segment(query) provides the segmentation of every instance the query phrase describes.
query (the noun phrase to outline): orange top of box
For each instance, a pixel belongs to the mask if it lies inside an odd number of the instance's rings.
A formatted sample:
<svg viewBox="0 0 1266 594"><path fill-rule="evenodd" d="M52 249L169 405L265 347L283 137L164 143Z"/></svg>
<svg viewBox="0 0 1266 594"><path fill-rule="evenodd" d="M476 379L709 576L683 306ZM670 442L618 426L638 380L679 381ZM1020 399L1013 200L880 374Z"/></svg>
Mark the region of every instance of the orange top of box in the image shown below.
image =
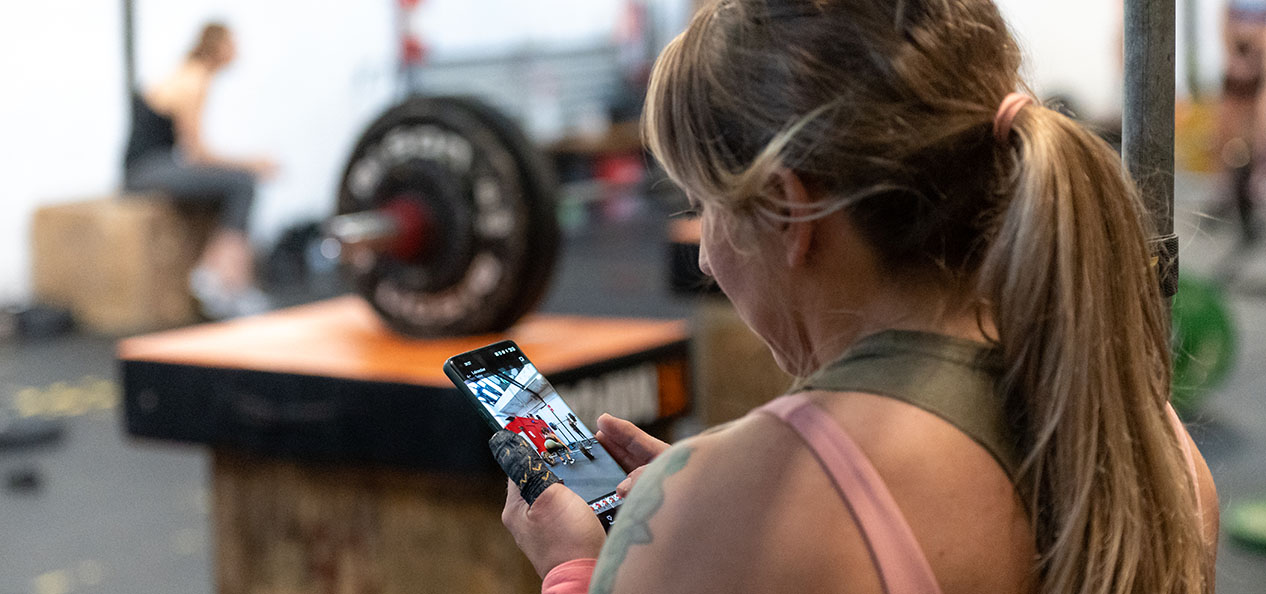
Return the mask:
<svg viewBox="0 0 1266 594"><path fill-rule="evenodd" d="M669 237L672 242L685 244L690 243L697 244L701 243L701 220L698 218L691 218L687 219L675 219L670 223L669 230Z"/></svg>
<svg viewBox="0 0 1266 594"><path fill-rule="evenodd" d="M389 331L363 299L349 296L242 319L150 334L120 341L117 356L123 360L229 368L446 387L451 384L441 367L450 356L505 339L515 340L544 375L574 369L676 344L689 338L684 321L600 318L538 314L529 316L503 334L432 340L408 339Z"/></svg>

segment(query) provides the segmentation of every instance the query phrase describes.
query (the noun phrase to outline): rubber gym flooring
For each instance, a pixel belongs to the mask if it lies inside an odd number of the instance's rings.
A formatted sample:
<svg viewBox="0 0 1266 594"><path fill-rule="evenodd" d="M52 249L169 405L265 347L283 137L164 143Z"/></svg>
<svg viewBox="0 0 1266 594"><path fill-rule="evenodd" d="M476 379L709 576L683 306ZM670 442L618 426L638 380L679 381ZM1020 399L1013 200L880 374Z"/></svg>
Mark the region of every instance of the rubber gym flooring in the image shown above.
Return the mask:
<svg viewBox="0 0 1266 594"><path fill-rule="evenodd" d="M43 342L0 344L0 395L20 414L47 415L62 419L63 431L60 440L21 449L0 445L0 576L0 594L108 593L113 594L209 594L213 591L207 489L209 456L199 447L136 442L122 434L114 382L113 341L97 337L71 336ZM548 311L620 316L689 317L691 301L671 296L665 289L663 211L645 206L636 212L569 234L552 290L543 308ZM1212 468L1223 504L1266 495L1266 366L1266 296L1266 291L1232 291L1231 300L1241 336L1239 363L1227 383L1207 399L1191 428ZM1234 249L1231 226L1202 216L1197 211L1216 188L1216 179L1183 176L1179 180L1178 231L1183 238L1183 273L1210 276ZM1219 556L1219 593L1242 594L1266 592L1266 556L1229 545L1224 536ZM336 283L326 282L278 292L280 302L294 303L338 292ZM1243 255L1243 278L1260 279L1266 288L1266 248Z"/></svg>

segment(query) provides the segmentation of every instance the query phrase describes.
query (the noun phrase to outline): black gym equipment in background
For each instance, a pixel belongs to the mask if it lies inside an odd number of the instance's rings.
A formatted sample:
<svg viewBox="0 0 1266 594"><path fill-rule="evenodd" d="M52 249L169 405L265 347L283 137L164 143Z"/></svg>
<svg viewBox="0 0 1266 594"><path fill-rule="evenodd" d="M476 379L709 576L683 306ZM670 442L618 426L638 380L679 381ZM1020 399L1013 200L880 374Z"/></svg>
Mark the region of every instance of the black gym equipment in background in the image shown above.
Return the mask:
<svg viewBox="0 0 1266 594"><path fill-rule="evenodd" d="M355 146L340 184L337 215L327 228L344 246L343 260L359 292L394 330L409 336L426 337L468 335L505 330L539 303L552 274L558 246L554 175L549 165L514 123L494 109L472 98L414 96L391 108L371 124Z"/></svg>

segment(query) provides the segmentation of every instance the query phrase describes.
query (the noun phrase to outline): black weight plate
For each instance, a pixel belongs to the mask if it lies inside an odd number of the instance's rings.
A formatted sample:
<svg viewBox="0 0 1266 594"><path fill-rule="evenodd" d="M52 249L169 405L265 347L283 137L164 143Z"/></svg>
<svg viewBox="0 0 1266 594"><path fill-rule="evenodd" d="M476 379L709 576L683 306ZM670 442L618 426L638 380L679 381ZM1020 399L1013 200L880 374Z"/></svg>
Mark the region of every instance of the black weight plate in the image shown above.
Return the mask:
<svg viewBox="0 0 1266 594"><path fill-rule="evenodd" d="M538 305L543 297L551 279L557 257L560 236L556 202L557 182L552 165L525 135L517 124L499 111L477 100L466 100L465 104L471 111L479 114L487 124L494 128L499 138L506 144L526 178L526 186L538 189L537 197L528 200L527 227L532 234L531 240L526 243L527 253L518 299L501 311L502 317L496 326L497 330L508 328Z"/></svg>
<svg viewBox="0 0 1266 594"><path fill-rule="evenodd" d="M409 336L428 337L477 334L505 330L537 304L549 282L557 252L558 234L553 195L553 175L541 156L512 122L493 109L473 99L413 97L386 111L368 128L352 152L340 186L338 212L344 214L377 209L402 198L422 202L436 228L427 257L407 262L385 253L353 252L346 264L358 290L393 329Z"/></svg>
<svg viewBox="0 0 1266 594"><path fill-rule="evenodd" d="M475 249L474 214L468 197L469 189L461 180L451 177L444 168L428 161L415 161L395 166L387 171L375 194L382 197L376 201L380 206L395 200L407 200L420 203L432 217L434 237L427 238L426 243L430 249L425 259L414 262L403 262L385 254L379 261L382 274L393 279L410 291L429 293L440 291L460 281L471 264Z"/></svg>

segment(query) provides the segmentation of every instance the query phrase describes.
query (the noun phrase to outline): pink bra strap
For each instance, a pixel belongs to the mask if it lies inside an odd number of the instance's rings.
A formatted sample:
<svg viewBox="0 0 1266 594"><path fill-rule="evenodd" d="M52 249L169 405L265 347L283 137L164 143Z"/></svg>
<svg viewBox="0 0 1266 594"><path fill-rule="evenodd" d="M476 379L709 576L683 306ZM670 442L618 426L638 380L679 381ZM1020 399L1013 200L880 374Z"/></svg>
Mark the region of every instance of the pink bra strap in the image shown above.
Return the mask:
<svg viewBox="0 0 1266 594"><path fill-rule="evenodd" d="M798 433L833 481L867 543L868 548L887 594L940 594L941 590L921 548L898 506L879 475L860 448L831 417L800 393L781 397L755 410L780 419Z"/></svg>

